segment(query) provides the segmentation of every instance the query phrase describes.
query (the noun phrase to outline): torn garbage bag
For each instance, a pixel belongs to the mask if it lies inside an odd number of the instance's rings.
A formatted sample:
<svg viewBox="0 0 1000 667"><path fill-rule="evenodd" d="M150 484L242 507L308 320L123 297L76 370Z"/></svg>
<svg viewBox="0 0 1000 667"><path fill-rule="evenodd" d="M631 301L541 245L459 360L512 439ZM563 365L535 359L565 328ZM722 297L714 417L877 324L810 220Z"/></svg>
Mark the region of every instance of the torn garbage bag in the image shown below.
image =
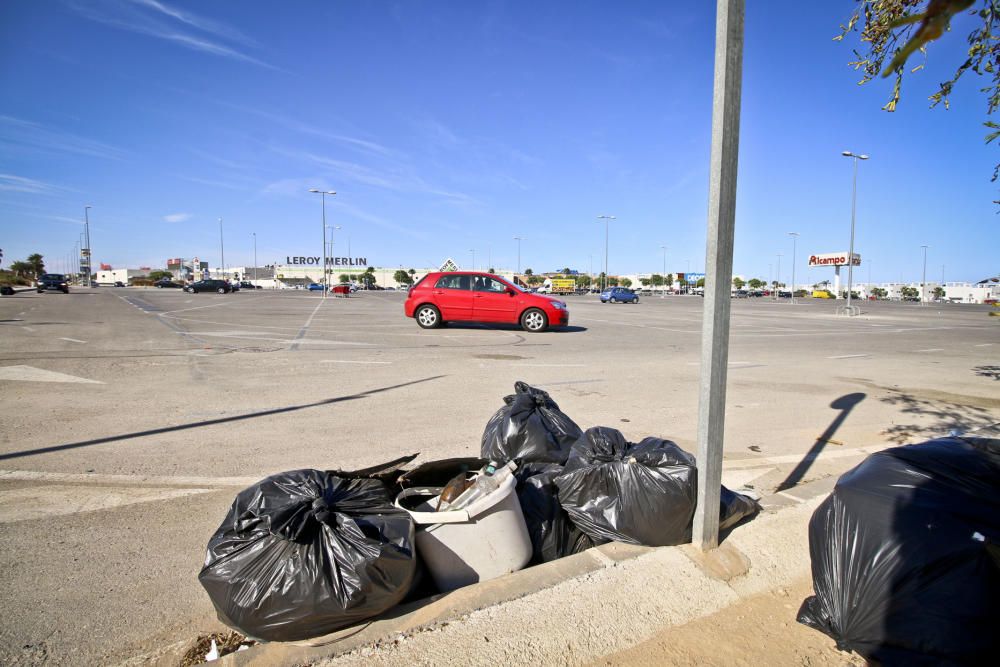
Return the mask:
<svg viewBox="0 0 1000 667"><path fill-rule="evenodd" d="M518 380L515 384L515 394L504 397L505 405L494 414L486 425L482 438L481 457L503 463L514 460L519 463L530 462L544 462L565 463L571 446L582 434L580 427L559 409L548 393Z"/></svg>
<svg viewBox="0 0 1000 667"><path fill-rule="evenodd" d="M669 440L649 436L638 443L629 443L619 431L605 426L588 429L573 446L563 474L555 478L560 504L568 513L573 523L594 540L610 540L650 546L668 546L689 542L697 494L697 469L694 457ZM752 499L721 487L720 528L729 528L759 511L759 505Z"/></svg>
<svg viewBox="0 0 1000 667"><path fill-rule="evenodd" d="M797 620L830 635L841 649L852 650L879 665L995 664L1000 653L1000 560L1000 439L944 438L919 444L889 449L873 454L840 478L830 496L817 508L808 525L814 596L804 601Z"/></svg>
<svg viewBox="0 0 1000 667"><path fill-rule="evenodd" d="M574 525L558 501L558 492L554 479L563 472L563 466L556 464L528 464L515 472L518 480L517 492L533 550L532 564L551 561L580 552L608 540L595 541Z"/></svg>
<svg viewBox="0 0 1000 667"><path fill-rule="evenodd" d="M276 641L299 640L322 635L381 613L398 603L407 593L414 575L414 523L407 513L394 507L382 482L371 479L344 479L323 471L306 469L275 474L239 493L225 519L209 542L206 562L198 577L214 604L221 621L253 638Z"/></svg>

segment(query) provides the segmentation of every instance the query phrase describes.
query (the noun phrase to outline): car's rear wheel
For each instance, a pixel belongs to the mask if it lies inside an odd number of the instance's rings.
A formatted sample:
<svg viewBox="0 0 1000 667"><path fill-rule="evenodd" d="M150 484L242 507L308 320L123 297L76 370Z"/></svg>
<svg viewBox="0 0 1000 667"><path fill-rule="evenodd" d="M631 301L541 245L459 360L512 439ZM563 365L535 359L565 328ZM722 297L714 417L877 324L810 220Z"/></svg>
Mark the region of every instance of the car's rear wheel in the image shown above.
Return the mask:
<svg viewBox="0 0 1000 667"><path fill-rule="evenodd" d="M617 298L615 297L611 297L610 300L611 303L617 303Z"/></svg>
<svg viewBox="0 0 1000 667"><path fill-rule="evenodd" d="M545 330L549 324L546 315L542 310L536 308L532 308L525 311L522 315L520 321L522 328L529 332L540 332Z"/></svg>
<svg viewBox="0 0 1000 667"><path fill-rule="evenodd" d="M217 292L220 294L224 294L226 290L224 290L226 289L221 287L217 289Z"/></svg>
<svg viewBox="0 0 1000 667"><path fill-rule="evenodd" d="M441 318L440 313L437 308L431 305L425 304L418 307L414 315L417 322L420 327L427 329L435 328L441 325Z"/></svg>

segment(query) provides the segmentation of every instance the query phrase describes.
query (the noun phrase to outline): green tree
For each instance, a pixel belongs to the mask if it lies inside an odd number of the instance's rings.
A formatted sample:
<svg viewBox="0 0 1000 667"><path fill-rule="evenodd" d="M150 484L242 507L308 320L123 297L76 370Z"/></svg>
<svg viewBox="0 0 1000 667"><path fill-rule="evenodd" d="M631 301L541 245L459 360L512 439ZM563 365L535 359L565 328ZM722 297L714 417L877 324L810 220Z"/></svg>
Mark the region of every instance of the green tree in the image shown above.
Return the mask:
<svg viewBox="0 0 1000 667"><path fill-rule="evenodd" d="M732 282L736 290L742 290L746 283L744 280L739 277L734 277Z"/></svg>
<svg viewBox="0 0 1000 667"><path fill-rule="evenodd" d="M406 272L410 275L411 279L414 279L414 277L416 274L416 273L415 269L411 268Z"/></svg>
<svg viewBox="0 0 1000 667"><path fill-rule="evenodd" d="M412 284L412 279L410 275L404 270L400 269L395 272L393 277L396 282L401 285L407 285Z"/></svg>
<svg viewBox="0 0 1000 667"><path fill-rule="evenodd" d="M942 286L938 286L934 288L932 293L934 297L939 299L945 297L945 290Z"/></svg>
<svg viewBox="0 0 1000 667"><path fill-rule="evenodd" d="M530 285L536 285L544 283L544 279L543 277L531 274L525 274L527 279L527 283Z"/></svg>
<svg viewBox="0 0 1000 667"><path fill-rule="evenodd" d="M835 40L842 40L848 33L860 31L861 50L854 50L856 59L848 64L864 73L859 83L864 84L877 78L895 76L890 99L882 109L894 112L900 99L902 82L908 59L919 51L926 56L929 44L949 31L951 18L966 11L982 20L967 37L967 59L959 65L950 79L939 84L937 90L929 96L932 107L942 104L948 109L950 96L957 81L970 70L981 76L987 73L989 81L981 90L987 97L987 115L992 115L1000 105L1000 37L1000 3L995 0L979 0L980 9L971 9L976 0L859 0L854 12ZM1000 135L1000 124L987 120L984 124L990 131L984 139L988 144ZM911 75L924 67L922 63L910 69ZM993 180L997 180L1000 169L1000 163L994 169Z"/></svg>
<svg viewBox="0 0 1000 667"><path fill-rule="evenodd" d="M674 280L673 274L668 274L665 278L665 283L668 288L672 288L672 287Z"/></svg>
<svg viewBox="0 0 1000 667"><path fill-rule="evenodd" d="M524 275L527 276L532 276L533 274L533 270L530 268L526 268L524 272Z"/></svg>
<svg viewBox="0 0 1000 667"><path fill-rule="evenodd" d="M338 277L338 281L341 283L349 283L350 281L350 276L347 274L342 273Z"/></svg>
<svg viewBox="0 0 1000 667"><path fill-rule="evenodd" d="M495 268L491 266L488 270L487 272L491 274L495 274L496 273Z"/></svg>
<svg viewBox="0 0 1000 667"><path fill-rule="evenodd" d="M627 288L632 286L633 282L628 278L623 278L625 277L618 279L618 284L622 286Z"/></svg>
<svg viewBox="0 0 1000 667"><path fill-rule="evenodd" d="M45 273L45 266L42 255L38 253L33 253L27 257L27 262L30 266L36 280L40 276Z"/></svg>
<svg viewBox="0 0 1000 667"><path fill-rule="evenodd" d="M905 298L917 298L919 295L919 291L916 287L905 286L900 289L901 296Z"/></svg>
<svg viewBox="0 0 1000 667"><path fill-rule="evenodd" d="M754 290L758 290L762 288L765 284L765 282L757 278L752 278L747 282L747 286Z"/></svg>
<svg viewBox="0 0 1000 667"><path fill-rule="evenodd" d="M367 289L371 289L376 283L375 271L374 267L368 267L364 273L359 277Z"/></svg>
<svg viewBox="0 0 1000 667"><path fill-rule="evenodd" d="M590 275L581 275L576 277L576 286L584 289L589 288L592 282Z"/></svg>
<svg viewBox="0 0 1000 667"><path fill-rule="evenodd" d="M649 284L655 287L659 287L663 285L664 281L664 278L661 274L655 273L651 275L649 280Z"/></svg>
<svg viewBox="0 0 1000 667"><path fill-rule="evenodd" d="M171 280L173 276L172 272L164 270L155 270L150 272L147 278L152 281L156 282L155 281L163 279Z"/></svg>
<svg viewBox="0 0 1000 667"><path fill-rule="evenodd" d="M697 280L696 287L698 288L704 288L705 284L705 278L701 278Z"/></svg>
<svg viewBox="0 0 1000 667"><path fill-rule="evenodd" d="M563 268L561 273L565 275L569 275L571 273L571 269L567 267Z"/></svg>
<svg viewBox="0 0 1000 667"><path fill-rule="evenodd" d="M884 288L876 287L872 287L869 293L877 299L882 299L886 297L888 293Z"/></svg>
<svg viewBox="0 0 1000 667"><path fill-rule="evenodd" d="M27 262L18 260L11 263L10 265L10 269L17 277L24 277L31 274L34 268Z"/></svg>

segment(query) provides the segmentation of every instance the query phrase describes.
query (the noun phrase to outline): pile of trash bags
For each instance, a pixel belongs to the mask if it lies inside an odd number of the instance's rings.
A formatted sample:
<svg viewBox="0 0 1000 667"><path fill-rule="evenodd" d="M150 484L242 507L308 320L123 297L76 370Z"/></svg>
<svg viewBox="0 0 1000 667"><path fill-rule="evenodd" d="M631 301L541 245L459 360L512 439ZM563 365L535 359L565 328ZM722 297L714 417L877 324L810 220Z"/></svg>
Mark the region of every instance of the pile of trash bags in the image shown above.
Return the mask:
<svg viewBox="0 0 1000 667"><path fill-rule="evenodd" d="M480 457L427 462L405 470L416 454L360 471L297 470L273 475L241 492L209 543L206 561L199 578L224 623L255 639L290 642L323 635L378 615L414 595L435 593L417 548L434 544L429 532L478 513L489 518L486 498L503 486L519 517L524 558L511 569L559 559L610 541L653 546L689 543L697 493L696 459L670 440L652 437L631 444L620 431L602 426L583 431L546 392L517 381L515 391L485 425ZM755 499L722 488L719 528L727 529L761 510ZM419 512L400 501L416 493L425 495ZM442 516L440 524L424 525L429 510Z"/></svg>
<svg viewBox="0 0 1000 667"><path fill-rule="evenodd" d="M877 452L840 478L831 495L816 509L808 526L814 595L803 602L797 620L830 636L842 650L853 650L875 664L994 664L1000 654L1000 635L996 628L1000 615L1000 439L949 437Z"/></svg>

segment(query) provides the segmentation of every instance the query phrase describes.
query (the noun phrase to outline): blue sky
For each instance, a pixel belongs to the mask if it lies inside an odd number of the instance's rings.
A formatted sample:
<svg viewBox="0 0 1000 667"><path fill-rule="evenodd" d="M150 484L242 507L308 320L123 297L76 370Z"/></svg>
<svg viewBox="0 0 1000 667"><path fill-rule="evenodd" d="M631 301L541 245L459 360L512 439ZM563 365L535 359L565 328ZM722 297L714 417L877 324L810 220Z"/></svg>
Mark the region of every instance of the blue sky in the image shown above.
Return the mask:
<svg viewBox="0 0 1000 667"><path fill-rule="evenodd" d="M0 5L0 225L5 263L41 251L55 268L71 254L89 203L94 260L120 266L161 266L168 257L198 257L218 264L218 217L223 217L227 265L250 264L255 232L260 263L322 252L320 199L309 187L337 190L326 202L327 224L338 225L335 254L363 256L377 266L427 267L449 257L476 266L514 267L521 235L521 264L538 272L569 267L598 271L604 254L604 226L595 216L611 213L610 273L661 271L666 244L668 271L701 271L704 265L714 37L714 2L182 2L178 0L8 0ZM949 110L928 108L927 97L962 58L972 19L963 18L941 42L931 46L926 68L906 80L898 112L882 112L891 83L856 84L860 75L847 66L854 41L831 41L854 5L848 0L817 3L772 0L747 6L735 273L768 277L781 258L782 279L789 280L792 246L787 232L798 231L798 281L830 278L831 269L805 270L808 253L846 251L849 242L851 161L839 155L845 148L872 155L859 172L856 247L874 281L920 280L923 244L928 244L928 279L975 280L997 273L997 184L989 182L999 152L983 143L986 104L973 74L956 88Z"/></svg>

